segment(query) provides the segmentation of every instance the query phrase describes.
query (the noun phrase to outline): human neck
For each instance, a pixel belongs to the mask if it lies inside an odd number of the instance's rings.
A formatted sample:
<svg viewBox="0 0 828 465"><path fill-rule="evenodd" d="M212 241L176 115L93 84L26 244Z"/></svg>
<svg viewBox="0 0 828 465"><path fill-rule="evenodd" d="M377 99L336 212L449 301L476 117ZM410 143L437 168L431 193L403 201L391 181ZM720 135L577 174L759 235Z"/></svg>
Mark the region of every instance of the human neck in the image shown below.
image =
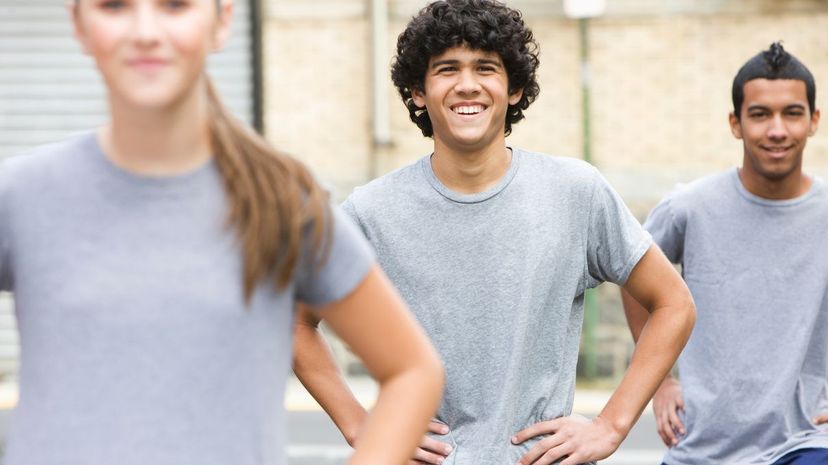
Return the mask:
<svg viewBox="0 0 828 465"><path fill-rule="evenodd" d="M101 145L108 158L116 165L123 169L137 174L153 176L172 176L190 171L204 164L212 155L209 133L207 100L205 92L193 92L192 96L175 105L161 109L145 109L137 110L119 102L111 102L112 120L110 125L102 129L99 135Z"/></svg>
<svg viewBox="0 0 828 465"><path fill-rule="evenodd" d="M784 178L779 180L772 180L754 173L748 169L743 167L738 170L740 181L748 192L759 197L771 200L786 200L798 197L807 193L811 186L813 181L811 177L802 172L801 167Z"/></svg>
<svg viewBox="0 0 828 465"><path fill-rule="evenodd" d="M455 192L463 194L472 194L486 191L496 185L508 171L512 160L512 151L503 144L493 146L483 150L465 152L455 150L435 142L435 149L431 160L432 168L436 177L448 188Z"/></svg>

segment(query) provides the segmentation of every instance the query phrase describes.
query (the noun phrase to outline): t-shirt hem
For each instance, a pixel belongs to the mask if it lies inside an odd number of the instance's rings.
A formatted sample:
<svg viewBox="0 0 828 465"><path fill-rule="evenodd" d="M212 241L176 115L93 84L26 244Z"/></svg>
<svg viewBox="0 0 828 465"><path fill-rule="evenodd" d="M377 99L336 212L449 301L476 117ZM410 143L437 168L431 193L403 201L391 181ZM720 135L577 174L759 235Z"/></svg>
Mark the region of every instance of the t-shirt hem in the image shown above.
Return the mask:
<svg viewBox="0 0 828 465"><path fill-rule="evenodd" d="M621 269L622 270L619 274L617 280L613 280L612 282L620 286L624 286L635 267L640 261L653 243L653 240L651 236L648 232L644 231L645 236L634 246L630 255ZM590 287L595 287L605 281L591 277L590 276Z"/></svg>
<svg viewBox="0 0 828 465"><path fill-rule="evenodd" d="M769 459L763 459L759 457L748 458L738 462L727 462L728 464L739 465L750 465L762 463L772 464L789 454L804 449L828 449L828 433L825 438L811 437L806 441L797 444L791 447L783 449L776 453ZM669 452L662 460L662 465L696 465L699 461L687 462L669 458Z"/></svg>
<svg viewBox="0 0 828 465"><path fill-rule="evenodd" d="M828 449L828 432L823 432L824 438L811 436L809 439L774 455L770 463L774 463L783 457L794 452L805 449Z"/></svg>
<svg viewBox="0 0 828 465"><path fill-rule="evenodd" d="M653 240L649 233L645 232L646 237L642 238L627 262L617 284L621 286L625 285L631 273L652 245L653 244Z"/></svg>

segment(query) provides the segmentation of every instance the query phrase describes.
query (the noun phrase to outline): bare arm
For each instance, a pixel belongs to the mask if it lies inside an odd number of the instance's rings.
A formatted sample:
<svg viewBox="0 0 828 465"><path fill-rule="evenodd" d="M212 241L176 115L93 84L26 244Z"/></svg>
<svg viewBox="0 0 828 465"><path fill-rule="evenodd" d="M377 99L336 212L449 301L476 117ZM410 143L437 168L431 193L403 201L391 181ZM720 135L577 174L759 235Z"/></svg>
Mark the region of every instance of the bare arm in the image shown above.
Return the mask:
<svg viewBox="0 0 828 465"><path fill-rule="evenodd" d="M629 430L674 364L689 338L695 323L695 306L688 288L681 277L657 246L652 246L634 271L623 290L649 313L636 338L636 348L627 373L602 414L606 414L618 426ZM635 407L635 416L630 415ZM635 324L641 324L640 317Z"/></svg>
<svg viewBox="0 0 828 465"><path fill-rule="evenodd" d="M633 340L637 344L639 338L650 316L650 312L637 301L622 287L620 291L624 310L628 326L631 332Z"/></svg>
<svg viewBox="0 0 828 465"><path fill-rule="evenodd" d="M695 310L692 298L684 282L657 246L651 246L632 272L624 289L648 310L649 316L640 332L637 345L627 372L601 413L592 421L566 417L536 424L518 433L514 439L517 444L535 436L553 433L537 443L519 462L524 465L534 464L545 465L565 457L560 465L572 465L608 457L621 443L674 363L689 337L695 321Z"/></svg>
<svg viewBox="0 0 828 465"><path fill-rule="evenodd" d="M328 345L319 328L320 318L305 305L300 305L294 328L294 349L293 368L296 376L336 425L349 445L354 446L367 413L354 396L334 360ZM451 446L424 435L409 464L425 463L435 465L451 453ZM448 433L448 427L432 420L427 428L430 432L443 435Z"/></svg>
<svg viewBox="0 0 828 465"><path fill-rule="evenodd" d="M679 411L683 411L685 406L681 384L668 372L653 397L653 409L658 433L665 445L671 447L678 444L679 436L685 434L685 427L678 414ZM626 318L633 338L636 344L651 314L628 292L622 288L621 295Z"/></svg>
<svg viewBox="0 0 828 465"><path fill-rule="evenodd" d="M443 379L442 366L434 350L398 295L380 269L376 265L352 294L337 302L318 309L319 314L362 360L369 371L380 384L379 396L374 407L361 427L349 465L373 465L404 464L412 455L436 409L442 393Z"/></svg>
<svg viewBox="0 0 828 465"><path fill-rule="evenodd" d="M306 305L300 305L294 327L294 345L293 370L299 380L329 416L343 435L349 445L354 445L359 429L368 414L359 403L347 385L319 328L320 319Z"/></svg>

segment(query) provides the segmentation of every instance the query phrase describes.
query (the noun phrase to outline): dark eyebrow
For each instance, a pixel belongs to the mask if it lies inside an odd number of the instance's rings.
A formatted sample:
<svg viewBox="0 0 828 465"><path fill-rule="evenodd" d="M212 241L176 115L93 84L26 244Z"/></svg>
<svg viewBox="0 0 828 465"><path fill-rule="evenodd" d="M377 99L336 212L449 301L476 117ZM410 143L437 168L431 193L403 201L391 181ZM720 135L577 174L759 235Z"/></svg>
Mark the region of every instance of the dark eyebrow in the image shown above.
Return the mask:
<svg viewBox="0 0 828 465"><path fill-rule="evenodd" d="M804 111L807 107L803 104L799 103L794 103L784 107L784 110L789 110L798 109ZM758 104L748 105L747 111L757 110L770 111L770 108L766 106Z"/></svg>
<svg viewBox="0 0 828 465"><path fill-rule="evenodd" d="M430 68L434 69L440 66L447 65L456 66L460 64L460 60L452 59L444 59L435 61L431 64ZM482 58L475 61L478 66L482 64L495 66L501 68L503 65L497 60L485 58Z"/></svg>
<svg viewBox="0 0 828 465"><path fill-rule="evenodd" d="M748 106L745 111L748 112L755 111L759 111L770 112L770 108L766 106L757 104L753 104Z"/></svg>
<svg viewBox="0 0 828 465"><path fill-rule="evenodd" d="M477 60L477 64L483 64L492 65L498 67L502 67L502 63L499 60L489 59L484 58L482 59Z"/></svg>
<svg viewBox="0 0 828 465"><path fill-rule="evenodd" d="M447 59L443 60L434 61L430 66L432 69L444 65L455 65L455 66L459 64L459 60Z"/></svg>

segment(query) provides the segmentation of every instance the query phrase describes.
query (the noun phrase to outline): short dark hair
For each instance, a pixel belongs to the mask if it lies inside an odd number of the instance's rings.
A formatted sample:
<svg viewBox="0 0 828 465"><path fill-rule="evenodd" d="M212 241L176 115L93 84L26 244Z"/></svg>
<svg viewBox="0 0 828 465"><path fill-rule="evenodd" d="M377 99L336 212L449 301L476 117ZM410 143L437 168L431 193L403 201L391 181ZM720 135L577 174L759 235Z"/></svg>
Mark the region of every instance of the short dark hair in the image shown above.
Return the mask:
<svg viewBox="0 0 828 465"><path fill-rule="evenodd" d="M785 50L780 42L773 42L768 49L759 53L746 62L739 70L733 81L732 90L732 98L736 119L740 118L740 113L744 98L744 85L749 81L755 79L766 79L771 80L782 79L799 80L804 82L810 111L813 115L815 108L815 98L816 90L813 76L806 66Z"/></svg>
<svg viewBox="0 0 828 465"><path fill-rule="evenodd" d="M511 134L511 125L525 118L523 113L536 98L540 90L536 78L536 71L539 64L537 44L530 29L525 25L520 12L494 0L438 0L423 9L410 22L398 38L396 55L391 70L392 79L409 111L410 117L426 137L433 136L433 128L428 113L412 101L412 90L424 92L424 81L430 59L456 46L467 46L471 49L496 52L503 61L508 78L509 94L523 89L522 98L514 105L508 105L505 124L505 135Z"/></svg>

